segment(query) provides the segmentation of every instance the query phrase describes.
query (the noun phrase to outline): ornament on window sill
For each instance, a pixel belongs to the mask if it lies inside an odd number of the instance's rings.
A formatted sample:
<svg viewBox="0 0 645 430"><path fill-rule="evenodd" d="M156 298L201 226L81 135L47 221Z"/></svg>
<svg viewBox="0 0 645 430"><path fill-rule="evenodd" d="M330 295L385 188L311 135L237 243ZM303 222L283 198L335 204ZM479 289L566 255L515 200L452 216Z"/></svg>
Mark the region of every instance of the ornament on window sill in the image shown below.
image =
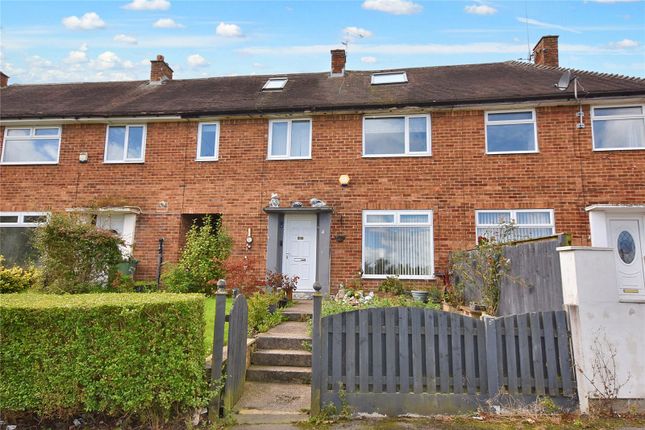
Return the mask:
<svg viewBox="0 0 645 430"><path fill-rule="evenodd" d="M323 201L314 197L315 198L310 199L310 203L311 207L318 208L327 206L326 202Z"/></svg>
<svg viewBox="0 0 645 430"><path fill-rule="evenodd" d="M294 208L301 208L303 207L303 203L299 201L295 201L291 203L291 207Z"/></svg>
<svg viewBox="0 0 645 430"><path fill-rule="evenodd" d="M280 201L279 196L277 193L273 193L272 192L270 201L269 203L269 207L279 207L280 205Z"/></svg>

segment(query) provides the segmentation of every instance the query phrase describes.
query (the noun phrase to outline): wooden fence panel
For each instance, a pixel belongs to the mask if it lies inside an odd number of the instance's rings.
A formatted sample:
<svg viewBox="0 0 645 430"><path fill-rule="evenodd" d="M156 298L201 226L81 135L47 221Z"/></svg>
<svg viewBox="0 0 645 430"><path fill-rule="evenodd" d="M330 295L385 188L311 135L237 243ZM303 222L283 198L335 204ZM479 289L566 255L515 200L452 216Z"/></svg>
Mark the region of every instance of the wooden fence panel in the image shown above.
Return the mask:
<svg viewBox="0 0 645 430"><path fill-rule="evenodd" d="M231 410L243 393L246 371L248 320L248 308L246 298L242 295L238 295L235 300L229 318L228 343L227 353L226 372L226 379L224 393L224 404L225 410Z"/></svg>

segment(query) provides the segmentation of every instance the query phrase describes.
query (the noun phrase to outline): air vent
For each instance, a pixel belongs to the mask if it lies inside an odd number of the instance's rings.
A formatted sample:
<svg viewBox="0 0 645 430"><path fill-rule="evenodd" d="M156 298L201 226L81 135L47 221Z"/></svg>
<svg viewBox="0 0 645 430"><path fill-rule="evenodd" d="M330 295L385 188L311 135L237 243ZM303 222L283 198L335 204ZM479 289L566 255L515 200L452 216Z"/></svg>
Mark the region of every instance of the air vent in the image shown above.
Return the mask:
<svg viewBox="0 0 645 430"><path fill-rule="evenodd" d="M279 77L277 78L269 78L263 87L262 90L280 90L284 88L289 78L285 77Z"/></svg>
<svg viewBox="0 0 645 430"><path fill-rule="evenodd" d="M401 83L408 83L406 72L387 72L385 73L376 73L371 76L371 84L374 85L390 84Z"/></svg>

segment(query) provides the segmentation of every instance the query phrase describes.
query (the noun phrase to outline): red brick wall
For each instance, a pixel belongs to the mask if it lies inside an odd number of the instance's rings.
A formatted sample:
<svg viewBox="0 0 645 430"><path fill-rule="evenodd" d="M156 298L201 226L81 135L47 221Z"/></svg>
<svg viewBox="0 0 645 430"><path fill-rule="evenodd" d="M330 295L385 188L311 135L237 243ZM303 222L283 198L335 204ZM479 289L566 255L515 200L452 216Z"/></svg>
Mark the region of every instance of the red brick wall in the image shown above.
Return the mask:
<svg viewBox="0 0 645 430"><path fill-rule="evenodd" d="M362 158L362 117L358 115L315 116L313 120L312 160L266 161L268 119L225 120L221 122L219 162L196 162L197 122L148 123L145 164L103 164L106 125L101 124L63 125L60 164L53 166L0 166L0 211L52 211L109 201L142 207L143 214L138 218L134 254L140 261L138 277L151 278L155 276L157 240L163 236L166 240L166 260L177 259L182 239L181 213L222 213L224 225L233 237L236 255L254 255L263 265L266 246L267 216L261 209L267 205L272 192L279 193L284 207L294 200L308 201L314 195L334 207L331 235L341 234L347 236L343 243L331 242L333 286L355 277L361 266L361 211L365 209L432 209L434 213L435 270L445 269L449 250L473 246L475 238L475 209L554 208L557 232L571 232L575 244L588 245L589 228L585 205L601 203L645 203L645 151L592 152L590 123L583 131L576 129L576 107L537 107L539 154L485 155L484 111L444 111L432 113L432 157ZM248 227L253 229L253 249L246 251L245 238ZM350 174L351 184L341 189L337 181L340 174ZM77 161L81 151L89 152L89 162L83 165ZM159 201L168 201L168 208L159 208Z"/></svg>

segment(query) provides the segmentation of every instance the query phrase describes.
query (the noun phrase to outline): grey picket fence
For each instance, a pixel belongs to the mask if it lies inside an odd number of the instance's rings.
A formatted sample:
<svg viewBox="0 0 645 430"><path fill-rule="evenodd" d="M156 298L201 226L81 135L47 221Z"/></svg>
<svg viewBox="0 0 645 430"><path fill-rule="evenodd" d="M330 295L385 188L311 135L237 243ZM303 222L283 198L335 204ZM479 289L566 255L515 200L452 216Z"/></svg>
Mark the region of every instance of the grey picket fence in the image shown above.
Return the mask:
<svg viewBox="0 0 645 430"><path fill-rule="evenodd" d="M565 311L543 312L480 320L458 314L418 308L379 308L341 313L320 318L319 298L315 298L313 329L312 410L314 414L324 405L331 402L339 406L345 402L356 412L377 412L389 415L412 413L423 414L468 412L492 402L513 401L517 404L536 400L540 396L548 396L561 406L574 405L575 387L567 319Z"/></svg>
<svg viewBox="0 0 645 430"><path fill-rule="evenodd" d="M227 294L217 291L216 298L212 361L211 362L211 387L214 388L223 381L224 385L220 391L221 395L215 396L209 406L209 418L213 420L219 417L223 405L224 411L231 410L243 393L246 370L248 319L248 307L246 298L242 295L238 295L235 299L228 320L228 345L226 349L226 363L223 367L224 334L227 317L225 310Z"/></svg>

